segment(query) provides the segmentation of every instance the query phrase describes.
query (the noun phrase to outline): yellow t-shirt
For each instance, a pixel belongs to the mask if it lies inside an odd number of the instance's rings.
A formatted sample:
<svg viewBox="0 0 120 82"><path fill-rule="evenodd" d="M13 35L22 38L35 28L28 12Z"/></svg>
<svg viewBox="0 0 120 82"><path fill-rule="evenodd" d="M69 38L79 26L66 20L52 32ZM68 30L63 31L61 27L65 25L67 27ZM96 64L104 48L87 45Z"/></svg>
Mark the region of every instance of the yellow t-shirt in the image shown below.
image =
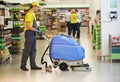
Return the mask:
<svg viewBox="0 0 120 82"><path fill-rule="evenodd" d="M77 14L73 13L70 15L71 22L72 24L77 23Z"/></svg>
<svg viewBox="0 0 120 82"><path fill-rule="evenodd" d="M26 26L26 22L30 21L28 22L30 22L30 26L34 26L33 25L35 17L35 14L30 10L26 13L25 18L25 24L24 22L25 29L23 30L29 30Z"/></svg>

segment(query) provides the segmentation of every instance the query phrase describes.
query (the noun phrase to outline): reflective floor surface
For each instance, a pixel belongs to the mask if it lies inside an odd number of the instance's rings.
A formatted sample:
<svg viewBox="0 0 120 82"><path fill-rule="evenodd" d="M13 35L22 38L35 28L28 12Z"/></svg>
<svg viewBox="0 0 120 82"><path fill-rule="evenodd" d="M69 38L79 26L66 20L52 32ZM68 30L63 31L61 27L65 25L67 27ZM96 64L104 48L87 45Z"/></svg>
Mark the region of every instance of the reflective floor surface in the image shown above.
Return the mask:
<svg viewBox="0 0 120 82"><path fill-rule="evenodd" d="M51 73L45 71L45 66L41 64L40 60L41 60L42 55L45 50L45 49L49 43L45 40L37 40L37 55L36 59L37 65L42 67L44 69L40 70L36 70L32 71L30 70L29 61L27 63L27 68L29 68L29 71L23 71L19 68L20 66L20 62L22 53L16 55L12 55L12 60L8 60L8 61L2 64L0 64L0 82L120 82L120 63L115 62L111 63L107 61L101 61L97 60L95 53L95 52L92 47L92 44L91 37L92 36L88 35L87 28L81 27L81 37L79 41L81 45L85 48L85 52L86 58L85 56L84 62L88 63L92 69L91 71L70 71L72 70L66 71L60 71L59 68L53 69ZM46 59L49 61L49 56L48 58L49 50L47 53ZM51 64L50 62L49 64Z"/></svg>

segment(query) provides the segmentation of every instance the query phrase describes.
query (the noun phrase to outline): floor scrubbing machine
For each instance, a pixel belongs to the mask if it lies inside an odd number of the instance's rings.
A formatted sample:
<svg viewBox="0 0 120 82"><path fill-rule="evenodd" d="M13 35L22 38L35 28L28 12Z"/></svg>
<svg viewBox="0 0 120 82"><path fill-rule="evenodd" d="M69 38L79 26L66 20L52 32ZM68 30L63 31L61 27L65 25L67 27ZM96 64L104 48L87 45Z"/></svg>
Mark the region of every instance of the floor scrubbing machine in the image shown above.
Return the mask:
<svg viewBox="0 0 120 82"><path fill-rule="evenodd" d="M92 69L90 68L89 64L85 64L83 61L83 60L85 57L85 51L83 47L82 46L81 47L79 43L70 36L61 34L56 36L55 36L52 38L50 43L43 54L42 58L41 59L41 63L46 65L45 66L47 69L48 65L48 62L44 60L44 56L45 56L48 49L49 49L49 56L52 63L52 67L57 68L55 67L60 67L58 68L62 71L68 71L66 70L71 69L75 71L75 70L80 71L78 70L83 71L87 71Z"/></svg>

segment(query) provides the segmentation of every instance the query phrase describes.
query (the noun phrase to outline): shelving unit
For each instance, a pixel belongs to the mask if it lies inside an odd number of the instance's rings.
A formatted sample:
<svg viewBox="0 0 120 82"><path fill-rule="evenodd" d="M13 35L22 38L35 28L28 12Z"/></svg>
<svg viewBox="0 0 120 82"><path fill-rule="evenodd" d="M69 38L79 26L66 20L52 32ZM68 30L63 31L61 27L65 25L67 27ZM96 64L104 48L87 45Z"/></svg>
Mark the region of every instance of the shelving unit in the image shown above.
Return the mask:
<svg viewBox="0 0 120 82"><path fill-rule="evenodd" d="M112 35L109 35L109 50L111 62L113 61L111 60L120 60L120 34L116 34Z"/></svg>
<svg viewBox="0 0 120 82"><path fill-rule="evenodd" d="M7 59L11 57L10 52L9 54L9 49L8 49L11 45L11 29L13 28L9 27L8 23L9 15L9 9L6 5L0 4L0 63L2 63L7 60ZM4 2L3 2L1 3L8 4Z"/></svg>
<svg viewBox="0 0 120 82"><path fill-rule="evenodd" d="M90 21L89 14L89 7L84 7L86 8L80 7L81 8L76 8L79 12L77 13L80 13L82 17L82 19L85 21L81 23L81 27L84 27L89 26L89 19ZM65 17L65 13L69 12L68 11L68 9L73 9L71 8L58 8L59 11L58 16L60 20L62 17Z"/></svg>
<svg viewBox="0 0 120 82"><path fill-rule="evenodd" d="M11 34L11 31L10 30L0 31L0 34L3 33L2 35L0 35L0 63L4 62L7 59L11 56L8 49L11 46L11 36L10 35ZM8 34L9 33L9 35L6 36L6 34ZM9 31L8 33L5 32ZM6 34L5 33L6 33Z"/></svg>
<svg viewBox="0 0 120 82"><path fill-rule="evenodd" d="M93 38L92 39L93 45L93 49L95 49L96 53L98 59L101 59L101 26L99 25L94 26L96 25L94 25L92 29Z"/></svg>
<svg viewBox="0 0 120 82"><path fill-rule="evenodd" d="M42 26L44 25L46 27L49 29L53 29L56 28L55 19L57 17L56 12L56 10L48 9L42 9L34 14L36 14L37 21L39 21L39 25ZM47 25L48 26L46 26L46 25Z"/></svg>
<svg viewBox="0 0 120 82"><path fill-rule="evenodd" d="M96 50L101 50L101 27L102 26L98 25L96 27L96 41L95 39L96 43Z"/></svg>
<svg viewBox="0 0 120 82"><path fill-rule="evenodd" d="M22 15L21 14L23 11L23 5L22 5L19 3L15 3L13 4L13 3L9 5L11 5L10 10L10 20L13 21L13 29L11 30L12 34L12 45L9 49L9 50L11 54L15 54L19 53L22 48L23 44L23 39L22 39L24 28L23 30L24 24L24 19L22 19Z"/></svg>

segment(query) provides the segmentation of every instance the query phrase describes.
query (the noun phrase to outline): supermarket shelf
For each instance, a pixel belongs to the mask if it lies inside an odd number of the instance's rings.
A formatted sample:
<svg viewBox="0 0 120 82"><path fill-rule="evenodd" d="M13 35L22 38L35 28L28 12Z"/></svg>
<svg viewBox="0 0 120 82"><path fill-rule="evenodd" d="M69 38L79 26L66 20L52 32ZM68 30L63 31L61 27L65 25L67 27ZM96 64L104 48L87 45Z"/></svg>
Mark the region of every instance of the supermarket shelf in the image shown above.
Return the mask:
<svg viewBox="0 0 120 82"><path fill-rule="evenodd" d="M112 61L113 60L120 60L120 34L115 34L117 35L109 35L109 51L111 59L111 63Z"/></svg>
<svg viewBox="0 0 120 82"><path fill-rule="evenodd" d="M12 58L10 54L7 56L5 56L7 57L3 59L3 58L0 59L0 63L4 63L5 62L9 59L11 60Z"/></svg>
<svg viewBox="0 0 120 82"><path fill-rule="evenodd" d="M8 37L12 35L10 34L6 34L8 35L4 35L4 37Z"/></svg>
<svg viewBox="0 0 120 82"><path fill-rule="evenodd" d="M8 27L4 27L4 30L11 29L14 27L10 27L6 26Z"/></svg>
<svg viewBox="0 0 120 82"><path fill-rule="evenodd" d="M8 48L12 46L11 44L7 46L5 47Z"/></svg>

